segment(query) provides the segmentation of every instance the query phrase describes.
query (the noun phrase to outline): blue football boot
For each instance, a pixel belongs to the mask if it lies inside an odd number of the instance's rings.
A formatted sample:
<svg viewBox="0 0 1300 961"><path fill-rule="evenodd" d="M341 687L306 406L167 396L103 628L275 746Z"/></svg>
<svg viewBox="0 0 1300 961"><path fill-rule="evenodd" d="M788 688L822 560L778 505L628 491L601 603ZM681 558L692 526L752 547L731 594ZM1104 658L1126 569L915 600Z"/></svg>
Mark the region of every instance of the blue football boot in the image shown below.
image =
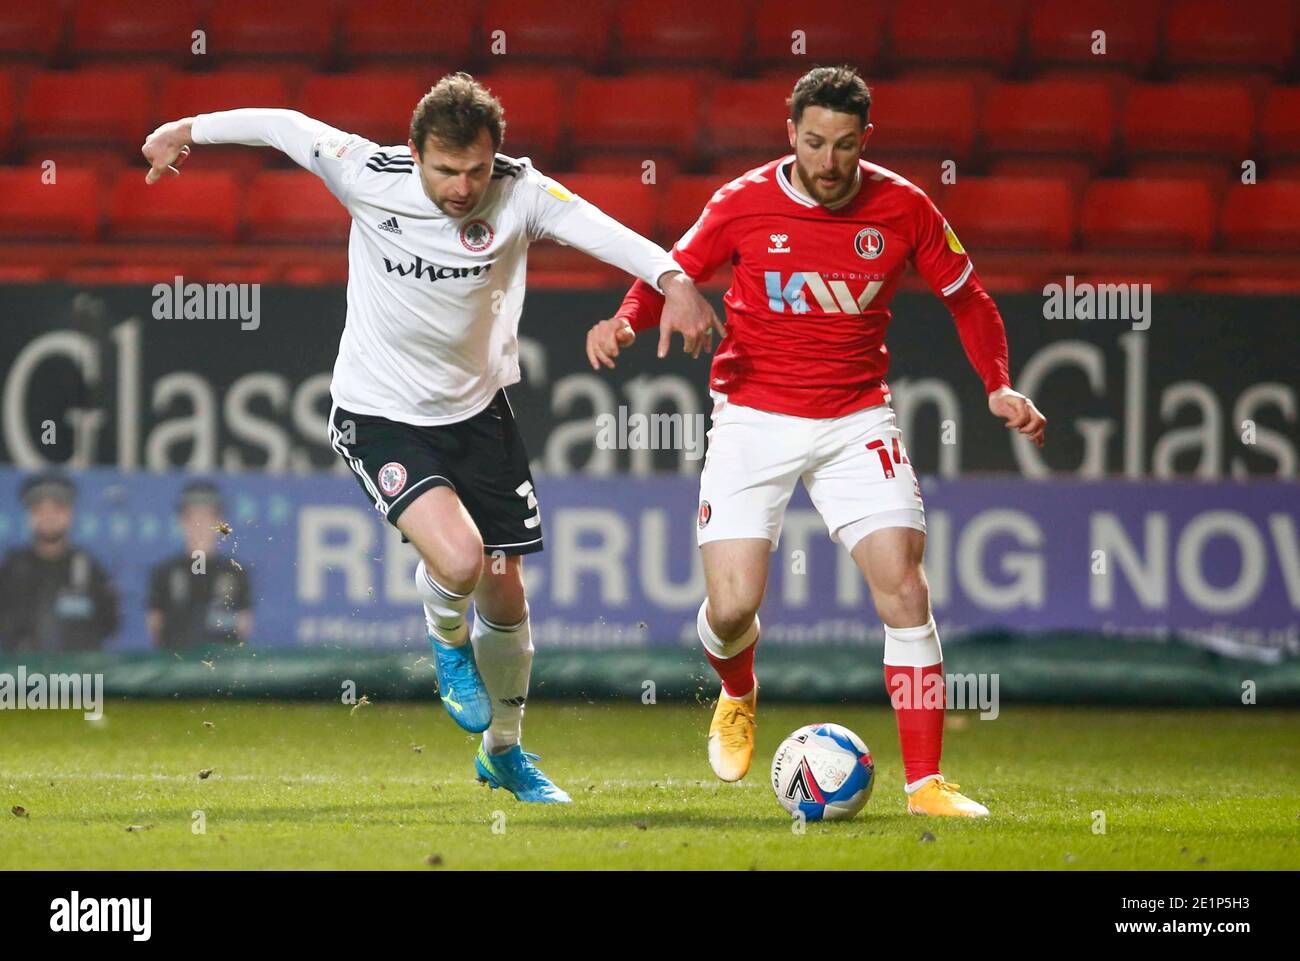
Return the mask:
<svg viewBox="0 0 1300 961"><path fill-rule="evenodd" d="M525 753L517 744L504 753L491 754L481 744L475 758L476 774L479 781L487 784L493 789L501 787L513 794L518 801L541 803L571 803L571 798L565 791L554 784L533 762L539 759L537 754Z"/></svg>
<svg viewBox="0 0 1300 961"><path fill-rule="evenodd" d="M458 647L452 647L439 643L431 636L439 695L444 706L455 722L466 731L479 734L488 728L492 719L492 703L476 666L472 645L467 642Z"/></svg>

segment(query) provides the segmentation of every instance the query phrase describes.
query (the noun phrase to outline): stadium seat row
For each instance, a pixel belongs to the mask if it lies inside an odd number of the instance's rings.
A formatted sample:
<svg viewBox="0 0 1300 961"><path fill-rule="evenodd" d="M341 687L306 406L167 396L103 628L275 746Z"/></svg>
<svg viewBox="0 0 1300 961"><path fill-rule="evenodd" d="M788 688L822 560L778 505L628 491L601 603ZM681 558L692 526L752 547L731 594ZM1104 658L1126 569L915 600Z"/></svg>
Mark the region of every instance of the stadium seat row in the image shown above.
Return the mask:
<svg viewBox="0 0 1300 961"><path fill-rule="evenodd" d="M974 64L1003 72L1059 64L1115 67L1135 72L1226 67L1281 72L1293 61L1296 49L1296 7L1290 0L1252 0L1246 7L1220 0L887 0L710 0L467 0L449 5L416 0L368 0L362 4L329 0L44 0L0 7L0 58L69 63L123 57L192 61L193 30L205 30L206 56L220 62L252 58L294 59L313 66L443 59L480 64L491 57L576 62L597 66L707 63L728 70L759 69L778 62L846 59L888 69L911 64ZM1104 32L1104 53L1099 51L1098 29Z"/></svg>
<svg viewBox="0 0 1300 961"><path fill-rule="evenodd" d="M1080 246L1090 251L1204 252L1215 246L1228 253L1261 252L1300 253L1300 180L1232 187L1220 206L1204 184L1182 180L1095 180L1078 203L1067 180L1057 178L967 177L946 188L935 198L969 250L1065 251ZM314 175L297 171L263 171L245 185L230 173L191 171L155 187L145 186L141 170L124 172L103 192L93 170L62 170L50 185L32 168L0 168L0 241L89 240L282 243L315 244L340 241L348 232L349 217ZM661 185L645 185L636 177L572 173L559 178L570 188L642 233L669 244L693 222L719 183L716 177L681 176Z"/></svg>
<svg viewBox="0 0 1300 961"><path fill-rule="evenodd" d="M1277 84L1260 89L1238 82L1133 83L1081 78L991 83L980 93L964 80L924 79L883 81L874 85L872 151L883 157L918 154L964 162L1012 157L1065 157L1091 171L1123 171L1126 163L1150 159L1300 163L1300 86ZM161 121L200 112L242 106L287 106L386 144L405 141L411 108L440 70L367 70L344 74L310 74L293 81L274 71L234 70L203 74L98 68L75 71L41 71L23 79L0 70L0 160L38 160L93 149L95 162L133 162L144 135ZM562 78L552 73L527 70L485 75L484 80L507 106L508 152L584 170L595 152L631 152L705 171L717 157L740 155L755 162L784 148L783 116L792 78L724 81L709 87L692 78L652 73L627 76ZM239 160L244 169L261 166L271 158L252 155Z"/></svg>

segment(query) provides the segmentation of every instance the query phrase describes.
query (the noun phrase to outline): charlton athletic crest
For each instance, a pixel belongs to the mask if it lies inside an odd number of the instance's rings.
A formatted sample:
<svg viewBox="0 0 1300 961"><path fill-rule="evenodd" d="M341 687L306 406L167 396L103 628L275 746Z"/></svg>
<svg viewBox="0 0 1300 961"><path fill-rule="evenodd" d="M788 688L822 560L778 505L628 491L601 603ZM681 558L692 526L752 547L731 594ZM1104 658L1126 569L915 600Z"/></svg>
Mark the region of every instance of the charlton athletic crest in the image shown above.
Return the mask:
<svg viewBox="0 0 1300 961"><path fill-rule="evenodd" d="M381 491L388 497L394 496L402 491L407 481L407 472L402 464L395 462L389 462L378 471L378 480Z"/></svg>
<svg viewBox="0 0 1300 961"><path fill-rule="evenodd" d="M883 236L880 231L872 227L863 228L856 236L854 242L856 253L865 259L875 259L883 253L885 242Z"/></svg>
<svg viewBox="0 0 1300 961"><path fill-rule="evenodd" d="M707 526L711 518L711 504L707 501L702 501L699 508L698 519L698 526L701 530Z"/></svg>
<svg viewBox="0 0 1300 961"><path fill-rule="evenodd" d="M469 251L477 253L486 250L491 244L494 238L493 228L484 220L477 219L467 223L462 227L459 235L462 243Z"/></svg>

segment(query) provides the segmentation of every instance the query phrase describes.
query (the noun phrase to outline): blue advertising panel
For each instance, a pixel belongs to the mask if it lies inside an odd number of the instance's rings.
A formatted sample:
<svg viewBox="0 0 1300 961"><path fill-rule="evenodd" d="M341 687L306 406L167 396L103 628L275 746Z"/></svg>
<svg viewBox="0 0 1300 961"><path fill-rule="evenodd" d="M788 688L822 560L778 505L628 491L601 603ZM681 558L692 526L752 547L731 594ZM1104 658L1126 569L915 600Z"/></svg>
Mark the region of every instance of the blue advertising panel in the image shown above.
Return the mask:
<svg viewBox="0 0 1300 961"><path fill-rule="evenodd" d="M1149 483L998 479L922 479L928 518L927 566L935 613L945 638L981 628L1080 629L1161 637L1173 629L1221 646L1281 655L1300 653L1300 488L1291 483ZM236 560L252 581L255 646L393 648L423 645L423 618L413 582L415 551L378 517L349 474L220 476L229 533L218 535L218 551ZM693 476L649 478L538 477L547 550L525 559L535 640L555 647L630 646L691 642L704 586L695 537L697 486ZM121 601L122 625L105 646L112 651L148 648L145 614L150 569L186 549L174 514L179 492L192 475L135 473L93 468L79 473L73 540L108 568ZM880 627L861 576L800 490L790 506L762 610L765 644L880 642ZM28 539L26 518L17 493L22 473L4 468L0 473L0 548L7 550Z"/></svg>

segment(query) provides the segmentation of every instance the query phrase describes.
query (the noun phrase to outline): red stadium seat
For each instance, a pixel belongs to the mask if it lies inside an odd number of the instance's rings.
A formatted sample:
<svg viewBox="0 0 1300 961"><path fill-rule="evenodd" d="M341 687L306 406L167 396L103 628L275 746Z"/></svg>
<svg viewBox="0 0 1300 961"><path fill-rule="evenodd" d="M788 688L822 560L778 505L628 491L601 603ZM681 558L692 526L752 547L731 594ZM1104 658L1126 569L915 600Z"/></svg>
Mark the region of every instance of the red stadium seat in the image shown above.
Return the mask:
<svg viewBox="0 0 1300 961"><path fill-rule="evenodd" d="M107 145L138 148L152 128L152 92L147 75L142 71L85 69L72 72L43 72L32 77L27 89L23 129L28 147L48 144Z"/></svg>
<svg viewBox="0 0 1300 961"><path fill-rule="evenodd" d="M22 164L39 167L46 162L53 162L55 170L93 170L103 186L107 186L118 173L128 167L133 166L143 173L147 168L139 151L124 150L120 147L115 148L78 145L46 144L24 152Z"/></svg>
<svg viewBox="0 0 1300 961"><path fill-rule="evenodd" d="M1040 178L1046 176L1069 184L1073 196L1077 198L1081 196L1085 187L1093 178L1095 165L1087 159L1074 159L1062 156L1052 157L1047 164L1042 157L1024 156L997 157L988 164L987 175L991 177L1010 178Z"/></svg>
<svg viewBox="0 0 1300 961"><path fill-rule="evenodd" d="M638 176L629 176L571 173L556 179L568 190L593 204L631 229L645 236L653 237L656 233L658 200L665 192L663 186L643 184Z"/></svg>
<svg viewBox="0 0 1300 961"><path fill-rule="evenodd" d="M244 70L227 70L200 74L169 74L163 81L158 107L159 120L166 121L208 112L246 107L287 108L293 105L288 85L281 74L270 71Z"/></svg>
<svg viewBox="0 0 1300 961"><path fill-rule="evenodd" d="M1101 69L1115 69L1141 73L1151 64L1157 50L1162 0L1035 0L1031 7L1028 29L1029 57L1037 65L1065 65ZM1104 31L1105 55L1094 53L1094 32Z"/></svg>
<svg viewBox="0 0 1300 961"><path fill-rule="evenodd" d="M1214 231L1215 212L1210 190L1205 184L1194 180L1158 180L1095 180L1086 190L1081 211L1080 224L1085 247L1094 250L1203 251L1210 247Z"/></svg>
<svg viewBox="0 0 1300 961"><path fill-rule="evenodd" d="M576 163L572 168L574 172L585 174L609 174L642 178L652 169L655 183L662 184L671 182L679 173L679 165L672 157L645 157L639 152L631 152L597 153L593 152L578 157ZM654 160L654 168L647 168L645 163L649 160Z"/></svg>
<svg viewBox="0 0 1300 961"><path fill-rule="evenodd" d="M1011 67L1019 51L1025 18L1023 0L903 0L895 11L892 26L892 57L901 64L979 64L1003 72Z"/></svg>
<svg viewBox="0 0 1300 961"><path fill-rule="evenodd" d="M63 12L59 4L49 2L11 2L0 5L0 59L45 63L54 55L63 34Z"/></svg>
<svg viewBox="0 0 1300 961"><path fill-rule="evenodd" d="M1192 179L1201 181L1208 187L1215 198L1220 199L1231 181L1240 179L1241 168L1238 162L1211 158L1192 158L1171 156L1140 159L1134 160L1128 167L1128 176L1149 179Z"/></svg>
<svg viewBox="0 0 1300 961"><path fill-rule="evenodd" d="M1172 68L1231 67L1280 72L1288 63L1295 48L1296 15L1295 6L1290 0L1253 0L1247 9L1215 0L1173 0L1165 19L1165 63Z"/></svg>
<svg viewBox="0 0 1300 961"><path fill-rule="evenodd" d="M893 0L820 0L816 3L793 4L788 0L759 0L755 22L755 57L760 64L786 63L792 69L791 84L795 76L814 65L846 63L865 71L878 63L882 42L894 4ZM795 30L802 31L803 53L793 52Z"/></svg>
<svg viewBox="0 0 1300 961"><path fill-rule="evenodd" d="M283 74L271 71L245 70L226 70L203 74L171 74L163 80L156 120L162 122L199 114L244 107L289 108L293 106L289 84ZM196 148L188 163L191 170L227 170L246 180L267 165L281 162L275 151L241 146L205 145Z"/></svg>
<svg viewBox="0 0 1300 961"><path fill-rule="evenodd" d="M1244 158L1252 139L1254 110L1251 96L1244 85L1227 83L1185 82L1169 84L1139 84L1132 88L1124 108L1122 126L1126 152L1131 157L1172 154L1200 157Z"/></svg>
<svg viewBox="0 0 1300 961"><path fill-rule="evenodd" d="M435 4L422 0L368 0L363 3L351 3L346 6L343 23L344 46L349 59L356 64L390 64L396 61L445 61L463 63L471 56L475 24L475 7L467 4Z"/></svg>
<svg viewBox="0 0 1300 961"><path fill-rule="evenodd" d="M887 169L909 181L931 197L936 196L941 187L941 180L944 158L919 155L902 155L895 157L877 154L869 144L863 159Z"/></svg>
<svg viewBox="0 0 1300 961"><path fill-rule="evenodd" d="M581 122L576 124L573 137L575 146L581 149L621 148L625 149L668 150L680 156L692 152L698 131L696 88L690 80L656 79L651 81L632 76L617 78L589 78L578 82L572 102L581 115Z"/></svg>
<svg viewBox="0 0 1300 961"><path fill-rule="evenodd" d="M40 166L31 165L23 168L0 168L0 195L6 199L0 206L0 239L57 240L89 241L94 237L98 224L100 192L94 171L59 168L54 184L43 184Z"/></svg>
<svg viewBox="0 0 1300 961"><path fill-rule="evenodd" d="M13 153L17 97L14 78L11 72L0 70L0 160Z"/></svg>
<svg viewBox="0 0 1300 961"><path fill-rule="evenodd" d="M383 145L404 144L409 140L409 128L414 107L441 75L441 71L406 70L402 71L381 71L375 70L338 75L330 74L312 75L303 82L296 105L301 112L346 132L358 134Z"/></svg>
<svg viewBox="0 0 1300 961"><path fill-rule="evenodd" d="M1279 86L1270 90L1264 105L1259 125L1260 144L1266 157L1275 160L1286 158L1300 158L1300 86Z"/></svg>
<svg viewBox="0 0 1300 961"><path fill-rule="evenodd" d="M261 58L281 60L296 60L312 64L323 64L332 52L337 18L337 6L315 0L276 0L272 4L261 0L222 0L214 4L208 20L207 39L208 56L218 60Z"/></svg>
<svg viewBox="0 0 1300 961"><path fill-rule="evenodd" d="M1224 202L1221 223L1224 247L1227 252L1258 251L1300 253L1300 181L1291 180L1247 185L1238 183L1229 190Z"/></svg>
<svg viewBox="0 0 1300 961"><path fill-rule="evenodd" d="M500 60L545 60L594 66L606 64L611 56L611 39L613 32L613 8L607 0L489 0L483 16L484 41L490 51L495 31L503 31L506 53Z"/></svg>
<svg viewBox="0 0 1300 961"><path fill-rule="evenodd" d="M193 32L200 27L200 4L194 0L77 0L72 19L72 50L78 60L115 57L148 58L178 62L192 60Z"/></svg>
<svg viewBox="0 0 1300 961"><path fill-rule="evenodd" d="M699 218L705 206L717 190L727 182L727 178L711 175L677 176L669 185L667 203L661 210L661 222L660 241L666 245L674 244Z"/></svg>
<svg viewBox="0 0 1300 961"><path fill-rule="evenodd" d="M347 211L316 176L304 171L270 171L259 174L249 185L244 206L248 239L255 241L303 243L340 241L348 237L351 219Z"/></svg>
<svg viewBox="0 0 1300 961"><path fill-rule="evenodd" d="M132 170L118 176L109 193L107 234L114 239L231 242L236 236L240 206L236 180L230 173L188 170L180 176L169 178L157 184L146 185L142 171Z"/></svg>
<svg viewBox="0 0 1300 961"><path fill-rule="evenodd" d="M1029 154L1083 155L1101 165L1111 153L1115 117L1108 84L1102 82L1050 80L1025 83L1004 83L993 88L986 99L982 124L985 150L992 155Z"/></svg>
<svg viewBox="0 0 1300 961"><path fill-rule="evenodd" d="M934 153L959 161L969 158L975 140L976 124L975 94L969 84L951 80L920 80L904 83L882 83L874 85L870 118L875 128L867 151Z"/></svg>
<svg viewBox="0 0 1300 961"><path fill-rule="evenodd" d="M625 64L641 65L653 63L691 63L733 68L740 62L744 49L746 35L752 25L749 6L742 0L715 0L703 4L695 0L625 0L617 5L621 60Z"/></svg>
<svg viewBox="0 0 1300 961"><path fill-rule="evenodd" d="M546 163L554 154L562 136L566 136L568 120L562 107L560 82L552 75L543 71L531 75L515 74L485 77L480 80L502 103L506 120L506 138L502 150L510 156L529 156L540 164Z"/></svg>
<svg viewBox="0 0 1300 961"><path fill-rule="evenodd" d="M1052 178L1026 178L972 177L958 177L955 184L945 188L942 198L942 212L966 248L977 258L980 250L1068 250L1072 245L1076 219L1071 188L1067 180Z"/></svg>
<svg viewBox="0 0 1300 961"><path fill-rule="evenodd" d="M746 80L725 82L716 88L703 111L702 131L707 152L715 155L742 150L767 149L774 157L789 149L785 121L789 114L785 102L791 91L792 84L779 80Z"/></svg>

